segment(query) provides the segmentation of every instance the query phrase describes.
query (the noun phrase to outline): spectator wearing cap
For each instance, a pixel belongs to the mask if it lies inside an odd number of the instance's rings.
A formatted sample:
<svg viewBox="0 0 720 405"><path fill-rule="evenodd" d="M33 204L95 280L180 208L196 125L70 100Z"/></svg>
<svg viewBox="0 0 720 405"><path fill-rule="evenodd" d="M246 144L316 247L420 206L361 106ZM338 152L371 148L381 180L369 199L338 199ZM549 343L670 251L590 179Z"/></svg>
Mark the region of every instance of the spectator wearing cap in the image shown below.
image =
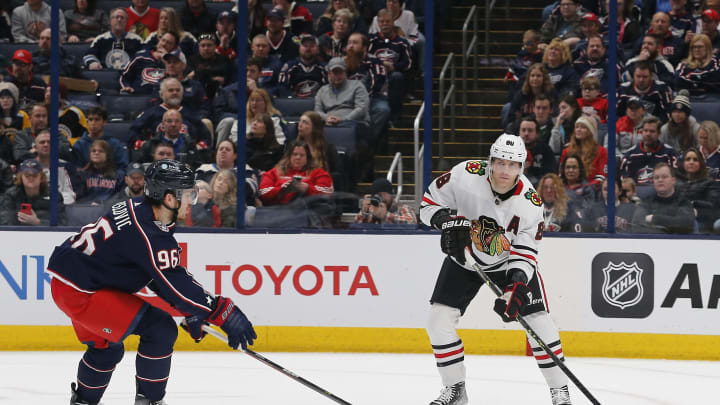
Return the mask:
<svg viewBox="0 0 720 405"><path fill-rule="evenodd" d="M170 77L174 78L180 81L183 90L182 105L187 109L192 109L202 118L207 119L209 116L209 106L208 99L205 93L204 86L199 81L189 77L185 74L187 67L187 60L185 55L179 48L167 53L163 57L165 66L163 79ZM152 104L159 104L162 100L159 95L160 84L159 82L154 86Z"/></svg>
<svg viewBox="0 0 720 405"><path fill-rule="evenodd" d="M598 122L594 118L582 115L575 122L574 129L567 147L562 150L560 161L562 167L567 155L576 155L581 158L583 166L586 170L587 177L586 179L597 191L607 176L607 170L608 154L606 149L597 143Z"/></svg>
<svg viewBox="0 0 720 405"><path fill-rule="evenodd" d="M147 38L150 33L155 32L158 28L160 10L149 6L150 0L132 0L132 5L126 9L128 16L126 27L126 32L132 32L140 36L143 40Z"/></svg>
<svg viewBox="0 0 720 405"><path fill-rule="evenodd" d="M74 144L72 149L73 157L73 163L78 167L84 167L89 160L91 146L94 141L100 139L105 140L110 145L115 163L118 168L123 169L128 166L128 151L127 146L117 139L104 133L104 129L108 119L108 114L106 109L101 106L90 108L87 115L87 131Z"/></svg>
<svg viewBox="0 0 720 405"><path fill-rule="evenodd" d="M206 7L204 0L186 0L180 16L182 26L184 30L189 32L198 39L201 34L214 32L217 16Z"/></svg>
<svg viewBox="0 0 720 405"><path fill-rule="evenodd" d="M664 122L668 121L671 98L671 91L667 84L661 81L654 79L652 75L652 64L647 61L640 61L635 64L633 71L632 81L628 81L621 84L618 90L617 113L618 117L625 115L626 105L627 101L632 97L639 97L644 104L648 113L657 117Z"/></svg>
<svg viewBox="0 0 720 405"><path fill-rule="evenodd" d="M12 13L11 21L12 35L16 43L23 43L38 42L41 31L51 26L51 7L42 0L27 0L24 4L15 8ZM60 31L59 34L64 40L67 36L64 14L60 13L58 22Z"/></svg>
<svg viewBox="0 0 720 405"><path fill-rule="evenodd" d="M63 159L58 159L58 186L60 194L62 195L64 204L69 205L74 203L76 199L76 195L73 184L77 182L77 178L74 166L70 163ZM51 159L50 154L50 147L51 137L49 128L45 128L40 130L35 139L35 150L36 158L40 164L46 176L49 178L50 174Z"/></svg>
<svg viewBox="0 0 720 405"><path fill-rule="evenodd" d="M281 90L281 94L289 94L294 97L305 98L314 97L320 88L327 83L327 73L324 65L318 57L319 53L319 43L316 37L311 34L300 34L299 57L289 61L283 65L279 75L279 82Z"/></svg>
<svg viewBox="0 0 720 405"><path fill-rule="evenodd" d="M237 18L235 14L229 11L224 11L219 13L216 20L215 29L216 29L215 33L219 43L217 49L218 52L232 61L237 55L237 43L236 22Z"/></svg>
<svg viewBox="0 0 720 405"><path fill-rule="evenodd" d="M372 184L370 190L370 194L366 194L360 201L360 210L356 216L355 223L394 224L417 224L417 216L413 209L408 205L397 202L394 195L393 187L390 181L385 178L378 178Z"/></svg>
<svg viewBox="0 0 720 405"><path fill-rule="evenodd" d="M168 110L178 110L182 116L182 124L180 128L181 133L190 136L198 150L208 148L212 143L212 138L208 127L203 121L201 116L192 108L183 107L183 87L179 80L173 77L168 77L161 81L158 93L162 103L152 106L139 115L130 126L131 135L128 144L128 148L130 152L130 161L138 161L142 156L142 146L152 137L163 133L163 117Z"/></svg>
<svg viewBox="0 0 720 405"><path fill-rule="evenodd" d="M585 12L581 18L582 38L577 43L570 47L572 51L572 59L576 60L586 53L590 36L596 35L600 35L600 26L601 26L599 17L595 13L589 12Z"/></svg>
<svg viewBox="0 0 720 405"><path fill-rule="evenodd" d="M709 38L704 34L699 34L694 36L690 41L690 51L688 57L679 64L675 72L675 90L687 90L691 98L698 100L704 100L710 98L716 100L720 100L720 61L714 56L712 45Z"/></svg>
<svg viewBox="0 0 720 405"><path fill-rule="evenodd" d="M608 77L608 59L606 46L599 34L591 34L587 39L587 48L585 53L573 61L573 66L581 81L587 77L597 77L600 81L600 86L601 94L606 95L608 91L607 85ZM619 60L616 65L616 83L621 83L621 73L624 69L622 64Z"/></svg>
<svg viewBox="0 0 720 405"><path fill-rule="evenodd" d="M381 9L377 15L379 31L369 36L367 53L381 61L387 74L388 80L388 99L391 110L391 121L398 122L402 101L407 91L408 83L407 75L412 66L410 43L397 33L398 28L394 26L390 12L386 9Z"/></svg>
<svg viewBox="0 0 720 405"><path fill-rule="evenodd" d="M82 62L85 67L90 70L112 69L117 70L124 70L137 53L142 47L142 38L134 33L126 32L126 26L128 18L127 10L120 8L113 8L110 13L110 30L98 35L92 43L88 52L83 58Z"/></svg>
<svg viewBox="0 0 720 405"><path fill-rule="evenodd" d="M35 156L35 139L41 129L48 128L48 107L42 103L34 103L30 109L30 126L22 131L15 134L12 140L13 144L13 162L17 164L25 160ZM68 161L72 160L71 146L66 136L60 132L59 141L59 157Z"/></svg>
<svg viewBox="0 0 720 405"><path fill-rule="evenodd" d="M292 34L287 30L283 26L285 18L283 10L279 7L275 7L268 12L266 19L266 26L267 30L265 34L268 39L270 48L269 55L276 57L283 63L295 58L298 56L298 46L293 40Z"/></svg>
<svg viewBox="0 0 720 405"><path fill-rule="evenodd" d="M347 9L340 9L335 12L332 18L332 31L323 34L319 37L320 51L320 56L323 61L328 61L332 58L346 55L346 47L348 38L351 32L351 26L353 19L351 12Z"/></svg>
<svg viewBox="0 0 720 405"><path fill-rule="evenodd" d="M672 101L671 109L670 120L661 127L660 142L671 147L682 155L688 149L697 147L697 133L700 127L699 123L696 120L691 114L691 106L688 90L681 90Z"/></svg>
<svg viewBox="0 0 720 405"><path fill-rule="evenodd" d="M347 69L345 61L342 57L336 57L331 59L327 66L329 83L321 87L315 98L315 111L319 113L327 125L334 126L349 121L369 122L369 97L365 86L359 81L347 79Z"/></svg>
<svg viewBox="0 0 720 405"><path fill-rule="evenodd" d="M626 101L626 113L616 121L616 152L615 156L619 159L626 153L636 145L642 141L642 122L646 115L646 110L644 104L639 97L633 96ZM603 145L607 148L608 139L606 137Z"/></svg>
<svg viewBox="0 0 720 405"><path fill-rule="evenodd" d="M275 8L281 9L285 17L283 25L293 36L298 36L304 33L311 34L314 32L313 27L313 19L311 14L308 9L298 4L294 1L284 0L275 0L274 2Z"/></svg>
<svg viewBox="0 0 720 405"><path fill-rule="evenodd" d="M7 82L0 82L0 131L5 135L9 135L4 131L11 128L13 133L22 130L30 126L29 116L25 111L20 109L18 104L19 92L18 88L13 83ZM10 137L7 138L9 143ZM0 150L4 149L0 146Z"/></svg>
<svg viewBox="0 0 720 405"><path fill-rule="evenodd" d="M32 71L33 66L33 62L31 53L24 49L17 49L13 55L12 60L12 66L8 69L9 75L4 78L5 81L15 84L19 91L19 107L24 110L34 102L42 102L44 98L45 89L47 85L42 79L34 75Z"/></svg>
<svg viewBox="0 0 720 405"><path fill-rule="evenodd" d="M701 33L707 36L712 44L713 52L716 56L720 51L720 34L718 31L718 25L720 22L720 13L714 9L708 8L701 13Z"/></svg>
<svg viewBox="0 0 720 405"><path fill-rule="evenodd" d="M143 49L137 53L134 59L130 62L122 73L120 77L121 92L140 94L151 94L155 86L165 75L165 64L163 58L166 54L175 50L178 46L178 38L173 32L167 32L160 38L158 43L155 47Z"/></svg>
<svg viewBox="0 0 720 405"><path fill-rule="evenodd" d="M642 193L641 186L651 184L653 180L653 170L658 163L666 163L673 167L677 167L677 151L669 146L659 141L660 135L661 122L657 117L649 116L643 120L642 129L642 141L624 155L619 171L622 178L632 178L638 185L638 193L640 194L647 194L647 189Z"/></svg>
<svg viewBox="0 0 720 405"><path fill-rule="evenodd" d="M33 73L39 75L50 75L51 71L51 28L46 28L40 33L38 44L38 49L32 53L33 67ZM81 78L81 72L79 64L75 57L68 54L63 45L62 38L59 41L59 56L60 64L59 75L62 76L76 78Z"/></svg>
<svg viewBox="0 0 720 405"><path fill-rule="evenodd" d="M50 224L50 207L49 178L45 175L39 162L35 159L27 159L20 164L14 186L0 197L0 225L26 225L33 226L42 225L46 226ZM65 213L65 206L61 198L57 201L58 225L65 225L67 221Z"/></svg>
<svg viewBox="0 0 720 405"><path fill-rule="evenodd" d="M674 69L675 64L670 62L661 52L663 39L659 36L654 34L647 34L643 37L640 51L637 55L627 61L623 75L623 79L626 81L630 80L633 76L635 65L640 62L648 62L652 68L653 76L655 79L663 82L669 86L673 85Z"/></svg>
<svg viewBox="0 0 720 405"><path fill-rule="evenodd" d="M555 38L560 38L570 47L574 46L580 39L583 33L582 31L581 20L582 13L579 0L560 0L559 7L560 12L552 15L545 21L541 28L541 49L544 49L551 40Z"/></svg>
<svg viewBox="0 0 720 405"><path fill-rule="evenodd" d="M142 197L144 194L144 185L145 187L144 175L145 169L142 163L136 162L132 162L127 168L124 179L124 187L108 199L105 203L106 206L111 206L118 202L133 198Z"/></svg>
<svg viewBox="0 0 720 405"><path fill-rule="evenodd" d="M198 43L199 53L191 55L188 61L188 70L194 73L193 78L202 84L208 99L213 99L218 88L231 83L234 76L233 65L226 57L216 52L217 40L213 33L200 34Z"/></svg>
<svg viewBox="0 0 720 405"><path fill-rule="evenodd" d="M176 34L179 42L178 47L185 55L192 55L196 53L198 46L196 37L191 33L183 29L178 15L175 9L171 7L163 7L160 11L157 30L148 35L144 43L144 47L153 47L158 43L158 39L166 32L172 32Z"/></svg>

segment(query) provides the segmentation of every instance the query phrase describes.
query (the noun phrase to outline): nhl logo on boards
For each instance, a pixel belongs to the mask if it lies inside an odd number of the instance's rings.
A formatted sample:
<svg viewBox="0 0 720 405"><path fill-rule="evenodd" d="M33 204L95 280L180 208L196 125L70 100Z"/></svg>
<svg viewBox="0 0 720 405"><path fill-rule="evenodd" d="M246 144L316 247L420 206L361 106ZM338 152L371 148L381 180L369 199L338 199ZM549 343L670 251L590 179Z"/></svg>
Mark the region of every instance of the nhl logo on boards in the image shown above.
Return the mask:
<svg viewBox="0 0 720 405"><path fill-rule="evenodd" d="M653 312L654 285L654 263L648 255L640 253L615 253L603 252L594 257L592 264L592 308L594 313L600 317L613 318L645 318Z"/></svg>

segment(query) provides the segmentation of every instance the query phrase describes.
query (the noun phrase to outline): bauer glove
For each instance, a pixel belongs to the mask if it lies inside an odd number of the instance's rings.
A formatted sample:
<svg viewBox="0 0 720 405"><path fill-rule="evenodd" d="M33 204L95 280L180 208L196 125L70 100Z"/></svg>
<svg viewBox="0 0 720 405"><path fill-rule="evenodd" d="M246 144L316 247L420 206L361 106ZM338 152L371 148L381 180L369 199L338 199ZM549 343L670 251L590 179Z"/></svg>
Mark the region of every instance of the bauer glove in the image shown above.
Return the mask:
<svg viewBox="0 0 720 405"><path fill-rule="evenodd" d="M253 344L253 340L257 338L256 334L251 323L243 313L242 311L237 308L230 298L218 296L215 301L215 310L210 315L207 320L209 322L220 327L228 336L228 344L231 348L236 349L240 346L244 351L248 346Z"/></svg>
<svg viewBox="0 0 720 405"><path fill-rule="evenodd" d="M448 210L441 210L436 213L431 220L431 224L442 232L441 237L441 249L444 253L453 257L461 264L465 264L465 258L464 249L471 244L471 222L463 216L451 216Z"/></svg>
<svg viewBox="0 0 720 405"><path fill-rule="evenodd" d="M509 283L505 287L503 295L495 300L494 307L494 311L499 314L504 322L511 322L516 319L517 315L523 311L530 302L531 296L531 291L526 284L527 279L525 275L522 271L516 270L512 273Z"/></svg>

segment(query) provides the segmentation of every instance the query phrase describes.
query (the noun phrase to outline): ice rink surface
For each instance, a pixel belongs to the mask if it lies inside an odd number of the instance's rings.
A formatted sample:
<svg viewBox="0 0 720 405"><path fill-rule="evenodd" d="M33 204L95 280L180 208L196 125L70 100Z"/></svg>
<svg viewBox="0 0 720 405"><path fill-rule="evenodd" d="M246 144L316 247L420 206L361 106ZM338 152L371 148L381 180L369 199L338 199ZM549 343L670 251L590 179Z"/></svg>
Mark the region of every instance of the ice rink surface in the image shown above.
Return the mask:
<svg viewBox="0 0 720 405"><path fill-rule="evenodd" d="M263 353L267 357L353 404L391 405L402 404L426 405L439 394L440 383L431 354L269 353ZM211 404L314 405L335 403L250 357L238 352L175 352L166 399L169 405ZM567 365L603 404L623 405L670 404L677 405L717 403L717 383L720 379L720 362L610 359L602 358L568 358ZM69 385L74 379L81 352L0 352L0 404L67 404L69 400ZM465 356L468 373L467 385L470 404L550 404L549 393L533 358L514 356ZM116 370L102 403L106 405L132 404L134 396L134 352L127 352ZM572 404L589 404L580 391L571 385Z"/></svg>

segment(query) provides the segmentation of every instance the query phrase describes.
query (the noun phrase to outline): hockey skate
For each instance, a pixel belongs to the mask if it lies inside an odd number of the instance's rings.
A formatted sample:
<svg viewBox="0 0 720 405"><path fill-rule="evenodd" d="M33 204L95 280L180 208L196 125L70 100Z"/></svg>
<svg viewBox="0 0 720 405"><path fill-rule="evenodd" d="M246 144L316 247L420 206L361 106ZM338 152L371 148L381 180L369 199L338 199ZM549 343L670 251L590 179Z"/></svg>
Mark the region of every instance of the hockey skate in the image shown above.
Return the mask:
<svg viewBox="0 0 720 405"><path fill-rule="evenodd" d="M77 386L75 382L71 383L71 392L70 405L97 405L97 403L91 403L83 400L79 400L78 398L77 391Z"/></svg>
<svg viewBox="0 0 720 405"><path fill-rule="evenodd" d="M464 382L460 382L451 386L447 386L443 388L439 397L435 400L430 403L430 405L466 405L468 401Z"/></svg>
<svg viewBox="0 0 720 405"><path fill-rule="evenodd" d="M169 405L163 400L155 401L151 401L141 394L136 394L135 401L134 405Z"/></svg>
<svg viewBox="0 0 720 405"><path fill-rule="evenodd" d="M570 399L568 387L567 385L559 388L550 388L551 395L552 399L552 405L572 405Z"/></svg>

